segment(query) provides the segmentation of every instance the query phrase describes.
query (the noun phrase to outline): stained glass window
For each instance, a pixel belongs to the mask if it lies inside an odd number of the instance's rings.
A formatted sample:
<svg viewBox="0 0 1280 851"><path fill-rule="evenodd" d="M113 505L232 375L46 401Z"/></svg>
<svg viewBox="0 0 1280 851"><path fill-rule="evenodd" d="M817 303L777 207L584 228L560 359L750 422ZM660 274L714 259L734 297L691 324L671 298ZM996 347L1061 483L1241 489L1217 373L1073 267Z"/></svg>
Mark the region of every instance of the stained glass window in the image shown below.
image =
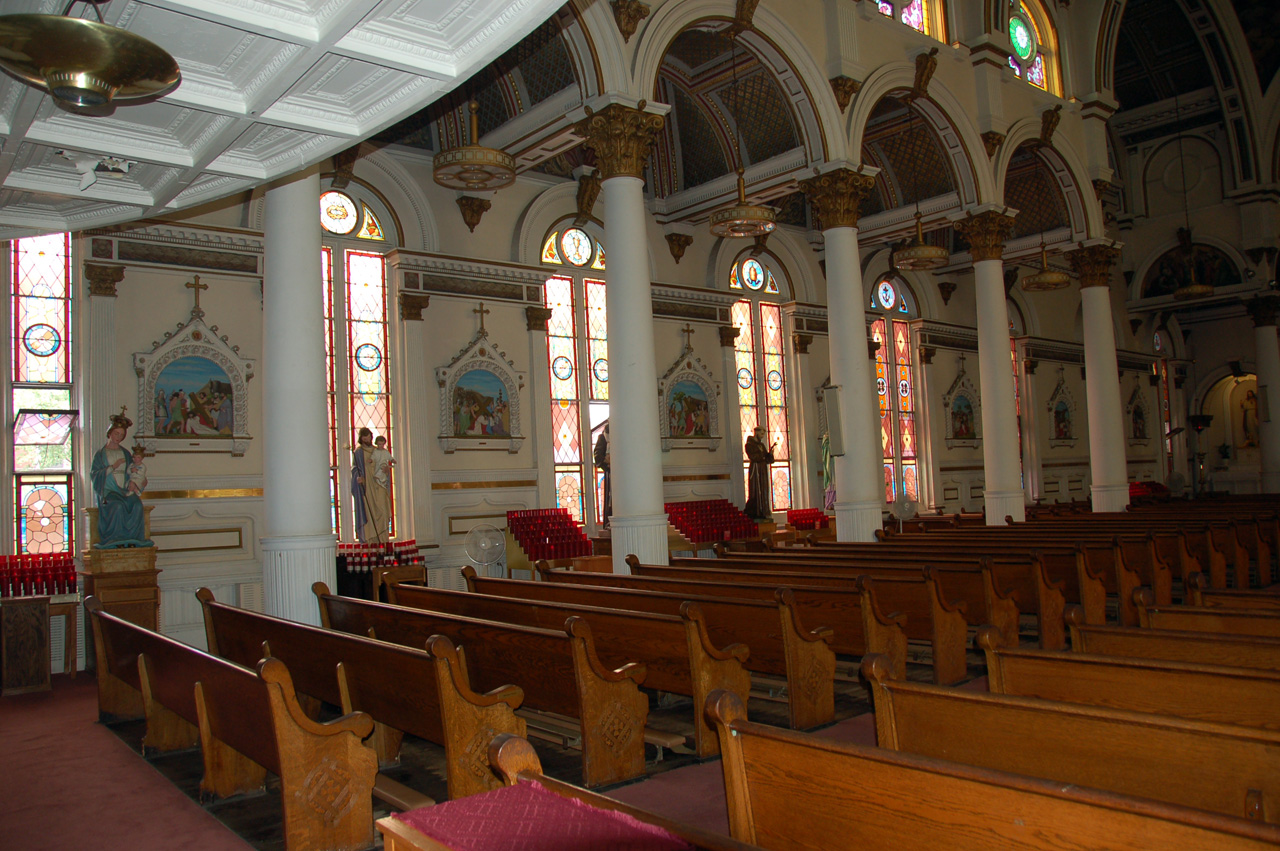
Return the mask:
<svg viewBox="0 0 1280 851"><path fill-rule="evenodd" d="M742 263L742 280L746 287L752 290L760 290L764 284L764 272L763 268L759 262L753 259L748 259Z"/></svg>
<svg viewBox="0 0 1280 851"><path fill-rule="evenodd" d="M905 283L898 278L886 277L879 281L874 290L872 309L887 314L874 320L869 331L872 342L877 343L875 373L880 419L880 438L886 502L892 502L899 497L919 502L919 451L914 402L913 347L910 326L904 315L910 316L912 312Z"/></svg>
<svg viewBox="0 0 1280 851"><path fill-rule="evenodd" d="M934 20L935 12L941 14L941 7L934 8L937 0L877 0L877 9L880 14L891 19L895 19L919 32L940 37L935 34L941 32L941 20Z"/></svg>
<svg viewBox="0 0 1280 851"><path fill-rule="evenodd" d="M603 472L594 466L593 443L608 415L608 354L606 298L607 285L604 280L582 277L578 270L566 269L545 281L543 302L550 311L547 340L552 418L552 448L557 506L566 509L578 523L603 523ZM573 227L548 235L541 255L543 263L601 270L605 269L605 247L585 230Z"/></svg>
<svg viewBox="0 0 1280 851"><path fill-rule="evenodd" d="M900 17L901 21L916 30L922 32L926 31L924 12L924 0L915 0L904 7Z"/></svg>
<svg viewBox="0 0 1280 851"><path fill-rule="evenodd" d="M385 436L394 445L391 439L391 402L387 347L388 340L385 265L381 255L354 251L346 251L346 294L350 429L353 436L363 428L369 428L376 437ZM395 533L394 511L392 521L392 537Z"/></svg>
<svg viewBox="0 0 1280 851"><path fill-rule="evenodd" d="M1052 52L1052 43L1055 39L1046 40L1045 36L1053 34L1042 29L1041 23L1026 2L1022 0L1010 0L1010 8L1008 32L1013 51L1008 58L1008 63L1016 76L1041 89L1050 90L1049 77L1049 59L1046 55L1046 51ZM1046 26L1052 27L1045 18Z"/></svg>
<svg viewBox="0 0 1280 851"><path fill-rule="evenodd" d="M329 458L330 506L332 529L335 534L341 535L341 522L338 453L337 392L335 382L334 321L333 286L333 250L325 246L322 250L322 273L324 328L324 343L326 362L326 410L329 432Z"/></svg>
<svg viewBox="0 0 1280 851"><path fill-rule="evenodd" d="M735 264L730 273L729 286L730 289L742 289L742 286L739 280L737 265Z"/></svg>
<svg viewBox="0 0 1280 851"><path fill-rule="evenodd" d="M362 208L363 224L358 235L360 238L380 241L385 240L383 230L376 216L368 206L362 204Z"/></svg>
<svg viewBox="0 0 1280 851"><path fill-rule="evenodd" d="M322 227L331 233L339 235L346 235L355 230L358 224L358 213L355 203L350 197L343 193L335 191L324 192L320 197L320 218Z"/></svg>
<svg viewBox="0 0 1280 851"><path fill-rule="evenodd" d="M16 479L16 502L18 509L17 537L18 553L47 554L69 552L72 533L71 516L73 477L68 475L17 474Z"/></svg>
<svg viewBox="0 0 1280 851"><path fill-rule="evenodd" d="M69 234L62 233L13 241L13 286L14 336L13 381L20 383L65 384L70 382L71 368L70 338L71 316L69 249Z"/></svg>

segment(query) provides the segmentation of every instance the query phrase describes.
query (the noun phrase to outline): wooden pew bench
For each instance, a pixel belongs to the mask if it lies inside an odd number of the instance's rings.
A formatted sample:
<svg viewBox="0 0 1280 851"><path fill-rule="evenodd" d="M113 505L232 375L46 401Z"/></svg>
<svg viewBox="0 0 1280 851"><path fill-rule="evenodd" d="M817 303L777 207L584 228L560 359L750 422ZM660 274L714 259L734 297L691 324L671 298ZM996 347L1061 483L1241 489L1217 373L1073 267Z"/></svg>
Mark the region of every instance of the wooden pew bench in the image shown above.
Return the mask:
<svg viewBox="0 0 1280 851"><path fill-rule="evenodd" d="M989 692L996 694L1027 697L1168 715L1193 720L1245 726L1280 732L1280 672L1252 669L1071 653L1059 653L1003 647L995 630L980 630L977 641L986 654Z"/></svg>
<svg viewBox="0 0 1280 851"><path fill-rule="evenodd" d="M708 710L720 734L731 833L734 838L776 851L846 848L881 848L896 851L989 851L994 848L1024 851L1194 849L1237 851L1273 848L1280 842L1280 827L1185 808L918 756L846 744L748 722L740 705L728 694L715 695Z"/></svg>
<svg viewBox="0 0 1280 851"><path fill-rule="evenodd" d="M1280 612L1280 589L1261 589L1245 590L1212 588L1206 575L1196 572L1190 578L1188 584L1188 598L1191 606L1199 607L1253 609Z"/></svg>
<svg viewBox="0 0 1280 851"><path fill-rule="evenodd" d="M1199 632L1106 626L1086 624L1078 607L1068 606L1067 614L1072 652L1142 658L1280 671L1280 639L1256 636L1238 636Z"/></svg>
<svg viewBox="0 0 1280 851"><path fill-rule="evenodd" d="M461 650L469 680L476 691L487 692L513 683L524 689L525 707L573 720L582 745L583 782L587 786L610 784L640 776L644 771L644 737L649 701L639 689L647 671L642 664L628 664L615 671L602 664L595 651L590 628L581 618L569 618L560 630L549 630L423 611L332 595L323 583L312 584L320 607L321 621L326 628L416 648L425 647L432 636L443 635Z"/></svg>
<svg viewBox="0 0 1280 851"><path fill-rule="evenodd" d="M392 587L392 604L414 608L549 629L562 628L568 617L581 617L591 628L596 652L603 664L615 669L634 661L647 665L644 687L694 698L695 707L704 707L709 692L717 688L729 690L745 701L750 691L750 675L743 664L749 653L747 646L739 643L719 650L711 641L704 616L696 604L690 604L677 616L560 603L523 600L480 594L401 585ZM719 746L701 711L696 711L694 721L695 752L700 758L719 754ZM462 570L470 580L476 573L470 565Z"/></svg>
<svg viewBox="0 0 1280 851"><path fill-rule="evenodd" d="M830 628L805 629L793 600L788 596L753 599L718 597L697 594L657 592L557 581L540 582L485 578L468 574L468 589L477 593L530 600L551 601L600 607L678 615L688 602L696 605L706 619L709 640L722 647L745 643L750 653L744 663L749 672L786 679L790 725L799 730L830 724L834 717L835 654L829 645L833 636ZM905 649L905 638L898 634ZM584 573L577 576L602 576Z"/></svg>
<svg viewBox="0 0 1280 851"><path fill-rule="evenodd" d="M1280 813L1280 732L1056 701L970 692L890 679L886 658L872 655L864 658L862 669L872 691L879 747L1135 796L1229 815L1277 823Z"/></svg>
<svg viewBox="0 0 1280 851"><path fill-rule="evenodd" d="M489 758L509 789L436 809L429 813L389 817L376 822L383 836L385 851L450 851L458 845L445 842L463 833L468 847L477 851L510 851L515 838L532 835L544 838L544 846L583 848L579 835L556 831L558 812L549 812L548 795L574 802L570 832L584 820L610 819L611 812L662 830L699 851L759 851L756 847L735 841L729 837L675 821L543 775L537 755L527 740L508 734L499 734L489 746ZM476 818L501 825L497 835L474 836L468 827ZM636 841L652 843L655 837L627 836L627 848L637 848ZM449 821L444 825L437 817L443 817ZM541 789L529 789L531 783Z"/></svg>
<svg viewBox="0 0 1280 851"><path fill-rule="evenodd" d="M279 776L283 815L283 830L287 851L350 851L367 848L373 841L372 796L378 767L376 754L361 742L373 731L373 720L365 713L353 713L323 724L313 721L301 710L285 664L273 658L262 659L253 671L107 614L92 595L85 603L93 628L99 673L138 687L148 725L143 750L172 750L200 743L205 770L200 785L201 798L218 798L264 790L267 771Z"/></svg>
<svg viewBox="0 0 1280 851"><path fill-rule="evenodd" d="M412 734L443 748L450 800L500 787L500 781L487 765L485 750L476 744L499 731L524 735L525 723L514 714L524 695L517 686L506 685L484 695L472 691L453 645L445 636L432 636L423 650L314 627L217 603L208 588L196 592L202 606L208 648L214 654L243 665L267 652L287 665L298 692L342 708L344 712L363 711L378 722L373 743L382 765L395 763L404 733ZM379 773L377 795L402 810L424 805L431 800Z"/></svg>
<svg viewBox="0 0 1280 851"><path fill-rule="evenodd" d="M1139 589L1134 596L1139 615L1139 625L1144 628L1219 633L1246 636L1264 636L1280 638L1280 612L1270 612L1254 608L1234 609L1217 607L1171 606L1156 606L1148 589Z"/></svg>

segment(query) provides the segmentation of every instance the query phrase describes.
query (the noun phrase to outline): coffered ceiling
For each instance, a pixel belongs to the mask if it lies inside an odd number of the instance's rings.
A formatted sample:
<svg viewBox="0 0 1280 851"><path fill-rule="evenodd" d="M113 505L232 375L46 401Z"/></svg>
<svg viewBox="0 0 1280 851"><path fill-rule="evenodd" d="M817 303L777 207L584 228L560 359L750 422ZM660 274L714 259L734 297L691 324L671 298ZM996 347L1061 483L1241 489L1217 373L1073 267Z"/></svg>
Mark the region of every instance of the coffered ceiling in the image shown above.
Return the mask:
<svg viewBox="0 0 1280 851"><path fill-rule="evenodd" d="M296 171L339 152L426 107L497 58L546 20L564 0L118 0L102 8L106 22L146 37L172 53L182 70L183 82L175 92L154 102L93 113L61 109L46 95L0 73L0 238L101 226L174 211L213 201ZM3 13L61 13L66 0L3 0Z"/></svg>

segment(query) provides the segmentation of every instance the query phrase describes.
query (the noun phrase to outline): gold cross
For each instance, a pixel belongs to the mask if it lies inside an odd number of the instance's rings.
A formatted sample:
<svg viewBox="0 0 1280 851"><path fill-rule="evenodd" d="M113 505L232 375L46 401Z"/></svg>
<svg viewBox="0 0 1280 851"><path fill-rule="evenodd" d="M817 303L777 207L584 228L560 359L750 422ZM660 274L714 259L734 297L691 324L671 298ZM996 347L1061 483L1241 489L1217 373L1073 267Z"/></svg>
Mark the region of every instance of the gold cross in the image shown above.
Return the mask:
<svg viewBox="0 0 1280 851"><path fill-rule="evenodd" d="M483 302L479 302L479 308L472 311L474 314L478 314L480 317L480 330L485 331L484 319L484 315L492 312L484 307Z"/></svg>
<svg viewBox="0 0 1280 851"><path fill-rule="evenodd" d="M696 330L687 322L684 328L680 329L680 333L685 334L685 348L692 348L691 340L691 336Z"/></svg>
<svg viewBox="0 0 1280 851"><path fill-rule="evenodd" d="M186 288L195 290L195 308L200 309L200 291L209 289L209 285L200 283L200 279L198 275L195 275L193 282L189 282L183 285Z"/></svg>

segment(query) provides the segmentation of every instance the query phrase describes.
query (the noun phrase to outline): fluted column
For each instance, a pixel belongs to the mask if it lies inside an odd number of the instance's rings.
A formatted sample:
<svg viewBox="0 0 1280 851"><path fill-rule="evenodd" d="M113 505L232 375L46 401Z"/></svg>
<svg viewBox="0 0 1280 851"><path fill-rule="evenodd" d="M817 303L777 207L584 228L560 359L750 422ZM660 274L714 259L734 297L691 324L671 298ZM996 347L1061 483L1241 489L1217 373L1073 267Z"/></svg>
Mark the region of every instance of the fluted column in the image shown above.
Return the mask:
<svg viewBox="0 0 1280 851"><path fill-rule="evenodd" d="M1112 266L1120 251L1113 245L1100 243L1069 252L1066 256L1080 277L1089 431L1092 506L1095 513L1122 511L1129 503L1129 492L1123 411L1120 392L1109 281Z"/></svg>
<svg viewBox="0 0 1280 851"><path fill-rule="evenodd" d="M428 307L430 296L424 293L401 289L398 296L400 322L394 329L400 338L403 363L397 388L401 403L395 406L398 412L395 445L390 448L396 461L393 473L395 490L397 539L414 539L420 546L435 544L435 520L432 506L430 456L432 435L421 425L430 422L430 371L425 354L425 337L428 332L422 315Z"/></svg>
<svg viewBox="0 0 1280 851"><path fill-rule="evenodd" d="M1280 341L1277 337L1277 313L1280 309L1280 297L1269 295L1254 297L1246 306L1255 326L1255 360L1259 400L1266 400L1258 405L1258 423L1261 460L1261 490L1265 493L1280 493L1280 408L1274 414L1271 410L1273 396L1276 405L1280 405Z"/></svg>
<svg viewBox="0 0 1280 851"><path fill-rule="evenodd" d="M745 508L745 492L746 486L742 453L744 439L741 429L741 413L737 380L737 367L735 351L736 340L741 330L735 326L720 326L718 330L722 356L722 368L725 386L723 431L730 461L730 492L729 501L741 509Z"/></svg>
<svg viewBox="0 0 1280 851"><path fill-rule="evenodd" d="M955 226L971 245L976 289L976 324L979 341L979 363L984 472L984 501L987 525L1005 525L1005 516L1012 516L1015 521L1025 521L1025 496L1022 488L1013 379L1010 363L1010 340L1002 257L1005 240L1013 228L1013 217L991 210L956 221Z"/></svg>
<svg viewBox="0 0 1280 851"><path fill-rule="evenodd" d="M531 399L542 400L550 399L550 380L548 368L547 325L552 313L550 308L531 306L525 309L530 348L529 363ZM556 506L554 461L549 452L541 457L547 462L538 464L537 477L537 506ZM553 445L551 407L543 401L531 406L533 427L531 437L534 445L548 447ZM590 454L585 444L584 449Z"/></svg>
<svg viewBox="0 0 1280 851"><path fill-rule="evenodd" d="M323 317L320 230L314 218L319 191L318 172L314 167L269 186L265 200L265 271L263 292L264 508L264 607L268 614L318 625L318 609L310 589L313 582L323 581L336 588L335 537L331 531Z"/></svg>
<svg viewBox="0 0 1280 851"><path fill-rule="evenodd" d="M642 172L650 150L666 121L661 115L614 103L580 121L575 129L595 153L602 181L603 221L610 256L606 308L609 336L611 474L613 514L610 524L614 571L629 574L624 557L634 553L642 563L668 563L667 517L663 509L662 473L650 270L647 247L647 215L644 204Z"/></svg>
<svg viewBox="0 0 1280 851"><path fill-rule="evenodd" d="M115 386L113 373L116 363L116 316L117 286L124 278L126 266L84 263L84 276L89 285L88 316L89 320L88 355L85 359L88 417L83 425L88 435L87 445L95 448L100 445L110 424L110 415L119 413L121 404L129 404L131 419L140 422L152 412L132 411L134 399L120 400L115 398ZM83 539L82 547L87 547L89 524L85 522L76 525ZM93 500L91 488L86 487L82 492L86 497L83 507L89 506ZM5 504L4 508L12 514L12 504Z"/></svg>
<svg viewBox="0 0 1280 851"><path fill-rule="evenodd" d="M871 541L882 524L883 482L877 428L870 427L876 397L866 346L864 291L859 254L857 229L860 203L874 188L873 178L846 168L838 168L800 182L799 187L811 203L824 231L830 341L831 383L839 389L839 415L845 453L834 458L836 535L839 541Z"/></svg>

